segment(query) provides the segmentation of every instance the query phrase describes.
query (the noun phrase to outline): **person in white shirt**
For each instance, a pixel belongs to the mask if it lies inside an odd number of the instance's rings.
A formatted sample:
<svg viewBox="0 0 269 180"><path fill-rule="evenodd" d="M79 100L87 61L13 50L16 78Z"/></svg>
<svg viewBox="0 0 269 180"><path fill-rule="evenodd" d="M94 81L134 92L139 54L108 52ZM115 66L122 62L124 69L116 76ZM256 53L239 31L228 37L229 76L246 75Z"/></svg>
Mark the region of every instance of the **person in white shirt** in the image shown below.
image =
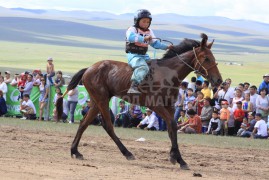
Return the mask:
<svg viewBox="0 0 269 180"><path fill-rule="evenodd" d="M217 101L220 102L220 100L225 99L227 100L230 105L234 97L233 90L232 92L229 88L229 84L228 84L225 82L224 81L221 85L221 86L218 87L218 89L214 95L214 98L219 100Z"/></svg>
<svg viewBox="0 0 269 180"><path fill-rule="evenodd" d="M4 81L6 84L10 84L12 80L11 76L11 72L9 71L5 71L5 76Z"/></svg>
<svg viewBox="0 0 269 180"><path fill-rule="evenodd" d="M256 110L256 100L258 96L257 91L257 87L254 85L249 88L250 94L250 101L252 102L253 106L253 112L257 111Z"/></svg>
<svg viewBox="0 0 269 180"><path fill-rule="evenodd" d="M261 120L262 116L260 113L256 113L255 118L257 121L254 127L253 134L252 132L252 137L255 139L267 139L268 137L268 128L266 123L262 118Z"/></svg>
<svg viewBox="0 0 269 180"><path fill-rule="evenodd" d="M21 101L20 110L23 113L24 117L20 119L36 119L36 109L33 103L30 99L30 98L29 94L24 94L23 97L23 101Z"/></svg>
<svg viewBox="0 0 269 180"><path fill-rule="evenodd" d="M158 118L151 112L153 111L148 108L146 110L146 112L147 116L137 125L137 128L139 128L147 130L159 130L159 123Z"/></svg>
<svg viewBox="0 0 269 180"><path fill-rule="evenodd" d="M14 76L14 80L13 78L10 84L12 86L17 87L17 86L19 79L19 74L16 73Z"/></svg>

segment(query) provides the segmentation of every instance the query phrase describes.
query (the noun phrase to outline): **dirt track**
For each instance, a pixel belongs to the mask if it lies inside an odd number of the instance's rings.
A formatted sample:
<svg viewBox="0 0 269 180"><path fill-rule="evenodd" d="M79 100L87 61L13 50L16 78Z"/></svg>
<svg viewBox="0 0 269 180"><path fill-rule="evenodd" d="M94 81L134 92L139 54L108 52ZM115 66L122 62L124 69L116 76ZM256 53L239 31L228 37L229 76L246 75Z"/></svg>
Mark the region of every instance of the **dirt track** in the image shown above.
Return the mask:
<svg viewBox="0 0 269 180"><path fill-rule="evenodd" d="M172 165L168 160L168 155L170 143L166 142L149 141L143 142L136 142L132 140L122 139L122 141L126 146L135 156L137 160L128 161L123 157L114 143L110 138L83 136L79 149L84 156L85 160L78 160L70 158L70 145L74 137L68 134L50 134L47 132L40 132L20 129L7 126L0 126L0 179L44 179L46 180L53 179L147 179L151 178L156 179L233 179L268 179L269 175L269 160L268 151L264 150L257 150L218 148L185 145L181 145L181 152L192 170L186 171L180 170L178 165ZM200 173L203 177L194 177L192 173Z"/></svg>

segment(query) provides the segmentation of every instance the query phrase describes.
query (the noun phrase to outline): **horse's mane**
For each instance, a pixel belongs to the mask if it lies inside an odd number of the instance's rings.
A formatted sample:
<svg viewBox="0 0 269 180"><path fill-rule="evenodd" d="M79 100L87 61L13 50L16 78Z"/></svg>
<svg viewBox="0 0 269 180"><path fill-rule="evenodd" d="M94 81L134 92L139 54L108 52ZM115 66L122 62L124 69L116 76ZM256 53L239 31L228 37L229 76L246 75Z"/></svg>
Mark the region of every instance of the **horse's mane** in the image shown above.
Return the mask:
<svg viewBox="0 0 269 180"><path fill-rule="evenodd" d="M168 50L163 56L161 59L165 59L175 57L177 52L178 55L179 54L181 54L193 49L194 46L195 48L200 46L200 41L192 40L194 39L189 39L185 38L179 45L175 45L174 44L173 49Z"/></svg>

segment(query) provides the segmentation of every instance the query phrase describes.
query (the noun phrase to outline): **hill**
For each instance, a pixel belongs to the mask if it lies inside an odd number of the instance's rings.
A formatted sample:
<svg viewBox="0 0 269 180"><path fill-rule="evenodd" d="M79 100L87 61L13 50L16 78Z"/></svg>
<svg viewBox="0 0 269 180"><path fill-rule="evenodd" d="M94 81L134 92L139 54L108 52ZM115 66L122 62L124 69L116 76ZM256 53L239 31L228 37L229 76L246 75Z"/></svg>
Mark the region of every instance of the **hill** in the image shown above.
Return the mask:
<svg viewBox="0 0 269 180"><path fill-rule="evenodd" d="M1 45L0 70L10 68L35 68L38 66L43 67L44 59L49 56L57 57L62 70L72 73L82 67L90 65L97 61L104 59L115 59L125 61L125 56L124 49L125 31L133 22L133 14L130 13L117 15L112 13L102 12L74 11L66 11L39 9L31 9L15 8L11 9L0 7L0 21L1 25L0 32ZM183 38L190 38L200 40L199 34L203 32L209 36L210 40L215 39L213 50L215 56L217 60L224 63L220 67L223 73L228 75L233 74L226 64L240 64L247 68L246 65L257 68L257 64L253 64L254 62L266 62L268 59L267 55L269 51L269 24L243 20L234 20L222 17L205 17L185 16L169 13L171 14L158 14L153 16L152 28L156 36L171 41L175 44L179 43ZM258 65L260 73L264 73L268 70L262 64ZM24 61L25 65L17 67L16 64L20 61ZM164 51L157 51L157 57L161 56ZM242 70L243 75L248 70ZM255 73L255 68L250 71ZM78 62L74 64L74 59Z"/></svg>

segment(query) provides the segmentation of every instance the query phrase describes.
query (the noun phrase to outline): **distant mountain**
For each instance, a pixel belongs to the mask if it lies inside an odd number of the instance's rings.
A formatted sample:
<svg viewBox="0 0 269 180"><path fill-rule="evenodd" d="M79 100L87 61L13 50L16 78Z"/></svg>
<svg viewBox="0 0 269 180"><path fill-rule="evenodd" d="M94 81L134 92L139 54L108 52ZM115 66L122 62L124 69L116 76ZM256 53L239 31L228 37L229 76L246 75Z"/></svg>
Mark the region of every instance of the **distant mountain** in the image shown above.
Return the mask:
<svg viewBox="0 0 269 180"><path fill-rule="evenodd" d="M11 10L19 11L28 12L36 14L43 14L47 12L46 10L38 9L32 9L18 8L11 8Z"/></svg>
<svg viewBox="0 0 269 180"><path fill-rule="evenodd" d="M118 15L106 12L70 11L51 10L16 8L6 8L0 7L0 39L4 41L9 41L35 43L50 44L68 46L89 47L113 49L122 48L108 45L98 45L94 43L89 43L65 39L68 36L84 38L91 38L101 40L120 41L124 41L124 36L127 26L121 24L132 22L133 14L129 13ZM261 23L253 21L239 20L234 20L222 17L216 17L210 16L206 17L184 16L171 13L165 14L158 14L154 16L153 23L158 28L153 32L161 37L167 37L168 40L174 41L184 37L197 39L199 33L204 32L209 34L211 38L217 38L216 51L230 53L237 52L260 53L266 52L269 45L269 24ZM94 22L101 22L105 27L99 26ZM263 50L259 50L261 46Z"/></svg>

